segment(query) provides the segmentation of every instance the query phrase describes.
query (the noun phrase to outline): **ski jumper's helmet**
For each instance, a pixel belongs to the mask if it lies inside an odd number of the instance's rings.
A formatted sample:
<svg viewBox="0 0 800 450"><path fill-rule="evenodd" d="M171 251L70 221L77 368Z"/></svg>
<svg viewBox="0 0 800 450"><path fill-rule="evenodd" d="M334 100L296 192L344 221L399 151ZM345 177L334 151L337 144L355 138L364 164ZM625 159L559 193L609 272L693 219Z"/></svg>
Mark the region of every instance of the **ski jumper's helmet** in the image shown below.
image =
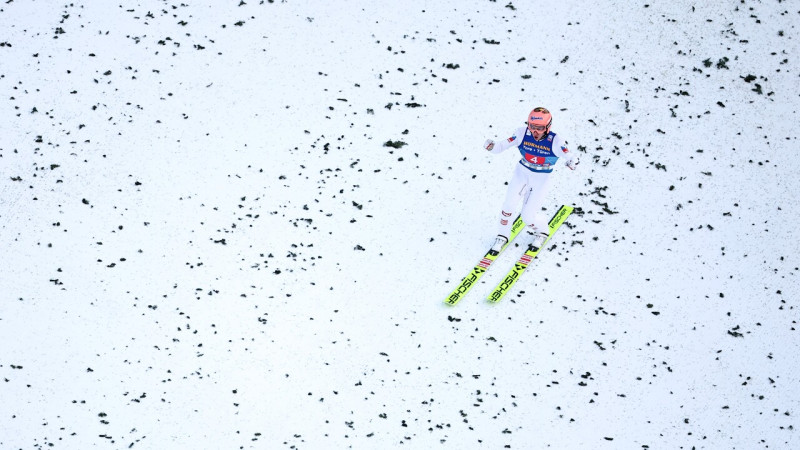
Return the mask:
<svg viewBox="0 0 800 450"><path fill-rule="evenodd" d="M536 107L529 113L527 124L529 129L536 140L540 140L549 133L550 128L552 121L552 117L549 111L543 107Z"/></svg>

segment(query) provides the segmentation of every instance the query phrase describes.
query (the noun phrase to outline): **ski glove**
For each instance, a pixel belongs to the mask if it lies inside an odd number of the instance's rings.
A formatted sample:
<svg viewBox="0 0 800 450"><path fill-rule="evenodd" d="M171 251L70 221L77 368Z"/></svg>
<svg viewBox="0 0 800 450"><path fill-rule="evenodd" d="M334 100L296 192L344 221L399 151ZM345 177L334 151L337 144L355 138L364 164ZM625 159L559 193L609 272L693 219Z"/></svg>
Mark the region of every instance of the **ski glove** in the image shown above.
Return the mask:
<svg viewBox="0 0 800 450"><path fill-rule="evenodd" d="M571 170L575 170L576 166L579 164L579 160L578 158L574 158L567 161L566 162L566 166Z"/></svg>
<svg viewBox="0 0 800 450"><path fill-rule="evenodd" d="M494 147L495 142L491 139L487 139L484 144L484 149L491 152Z"/></svg>

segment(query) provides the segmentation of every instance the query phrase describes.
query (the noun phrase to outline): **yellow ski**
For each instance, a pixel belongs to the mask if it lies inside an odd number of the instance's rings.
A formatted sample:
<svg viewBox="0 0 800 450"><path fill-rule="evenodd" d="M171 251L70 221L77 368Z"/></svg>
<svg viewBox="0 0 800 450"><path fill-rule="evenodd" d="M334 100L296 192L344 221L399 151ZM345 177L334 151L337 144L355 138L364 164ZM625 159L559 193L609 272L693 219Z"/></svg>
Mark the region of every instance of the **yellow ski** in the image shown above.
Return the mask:
<svg viewBox="0 0 800 450"><path fill-rule="evenodd" d="M460 301L478 281L499 255L499 253L494 253L490 249L472 270L459 284L443 302L449 305L454 305ZM501 252L509 245L525 226L521 216L518 216L513 225L512 224L511 235L508 242L501 250Z"/></svg>
<svg viewBox="0 0 800 450"><path fill-rule="evenodd" d="M558 210L549 223L549 234L548 238L539 249L530 245L525 252L514 265L504 278L488 296L487 300L492 303L500 301L516 282L532 261L570 214L573 210L572 207L564 205Z"/></svg>

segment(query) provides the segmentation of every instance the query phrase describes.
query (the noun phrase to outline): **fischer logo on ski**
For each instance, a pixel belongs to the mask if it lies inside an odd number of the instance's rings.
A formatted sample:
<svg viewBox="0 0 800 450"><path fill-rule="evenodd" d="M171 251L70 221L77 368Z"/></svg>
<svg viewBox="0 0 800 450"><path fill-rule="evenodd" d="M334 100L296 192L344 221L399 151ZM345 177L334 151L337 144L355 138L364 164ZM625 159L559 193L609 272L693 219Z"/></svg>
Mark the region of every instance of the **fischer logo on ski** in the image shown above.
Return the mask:
<svg viewBox="0 0 800 450"><path fill-rule="evenodd" d="M500 301L516 282L532 261L545 246L549 240L574 209L572 207L564 205L558 210L549 223L549 234L548 239L544 242L540 248L535 248L529 244L528 248L503 279L488 296L487 300L492 303Z"/></svg>
<svg viewBox="0 0 800 450"><path fill-rule="evenodd" d="M483 275L497 258L499 254L494 254L490 249L476 265L468 275L462 279L459 284L443 302L449 305L455 305L464 297ZM511 235L509 240L501 250L501 252L509 245L525 226L525 224L519 215L512 226Z"/></svg>

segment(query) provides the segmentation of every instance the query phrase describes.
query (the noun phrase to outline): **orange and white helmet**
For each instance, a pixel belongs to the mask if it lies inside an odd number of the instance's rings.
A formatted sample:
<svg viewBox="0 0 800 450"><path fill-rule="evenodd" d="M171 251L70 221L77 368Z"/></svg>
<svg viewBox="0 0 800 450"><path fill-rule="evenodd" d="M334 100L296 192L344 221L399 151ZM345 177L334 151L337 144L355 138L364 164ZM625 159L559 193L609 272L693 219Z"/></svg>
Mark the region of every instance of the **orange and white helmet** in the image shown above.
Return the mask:
<svg viewBox="0 0 800 450"><path fill-rule="evenodd" d="M536 107L529 113L527 124L530 131L535 139L540 140L549 133L550 128L552 121L552 115L545 107Z"/></svg>

